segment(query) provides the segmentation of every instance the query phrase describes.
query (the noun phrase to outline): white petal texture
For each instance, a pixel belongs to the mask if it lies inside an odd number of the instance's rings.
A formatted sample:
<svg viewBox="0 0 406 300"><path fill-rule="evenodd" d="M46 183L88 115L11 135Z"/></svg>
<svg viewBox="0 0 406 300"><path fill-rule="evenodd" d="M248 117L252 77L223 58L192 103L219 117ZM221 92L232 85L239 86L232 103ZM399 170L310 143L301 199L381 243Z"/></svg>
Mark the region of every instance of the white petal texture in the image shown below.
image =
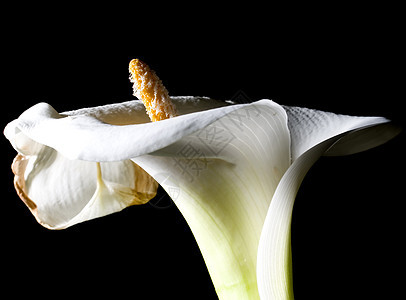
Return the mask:
<svg viewBox="0 0 406 300"><path fill-rule="evenodd" d="M283 107L270 100L262 100L250 104L232 105L202 97L172 97L180 116L153 123L149 122L142 103L134 101L61 113L44 103L32 107L6 127L5 134L19 154L13 165L17 191L40 223L50 228L64 228L83 221L118 211L130 205L145 203L155 195L158 181L172 198L188 223L197 241L220 299L293 299L290 248L290 223L295 196L303 178L314 162L322 155L339 155L355 153L383 143L397 134L398 130L382 118L351 117L296 107Z"/></svg>
<svg viewBox="0 0 406 300"><path fill-rule="evenodd" d="M46 227L53 229L61 229L94 218L118 211L130 205L145 203L156 195L157 182L142 169L131 161L129 153L136 151L146 152L161 142L167 144L171 142L170 138L166 140L158 137L163 129L162 123L149 123L148 125L162 124L160 128L142 131L146 124L140 125L133 124L149 122L143 104L139 100L129 102L79 110L60 114L46 103L40 103L27 110L17 119L8 124L4 133L19 154L12 165L15 176L15 186L18 193L40 223ZM199 108L211 108L225 104L205 98L198 98L180 97L174 102L181 102L181 113L190 113ZM147 135L156 134L156 145L142 141ZM172 136L179 134L179 130L172 126ZM97 162L102 162L99 169ZM187 121L183 126L189 126ZM123 149L117 152L117 148Z"/></svg>
<svg viewBox="0 0 406 300"><path fill-rule="evenodd" d="M170 193L171 188L178 187L180 192L174 200L188 223L197 241L220 299L258 299L258 290L256 280L256 259L260 234L269 203L281 177L290 165L290 141L286 114L282 107L270 101L261 101L254 104L245 106L223 117L204 128L165 148L151 154L132 159L153 176L165 172L169 174L165 181L159 183Z"/></svg>
<svg viewBox="0 0 406 300"><path fill-rule="evenodd" d="M53 229L62 229L83 221L99 217L121 210L129 205L146 203L155 196L157 187L156 181L138 166L129 160L99 163L76 160L69 160L50 147L42 146L37 154L28 156L18 155L13 164L13 171L15 175L15 185L18 193L30 209L39 222L46 227Z"/></svg>

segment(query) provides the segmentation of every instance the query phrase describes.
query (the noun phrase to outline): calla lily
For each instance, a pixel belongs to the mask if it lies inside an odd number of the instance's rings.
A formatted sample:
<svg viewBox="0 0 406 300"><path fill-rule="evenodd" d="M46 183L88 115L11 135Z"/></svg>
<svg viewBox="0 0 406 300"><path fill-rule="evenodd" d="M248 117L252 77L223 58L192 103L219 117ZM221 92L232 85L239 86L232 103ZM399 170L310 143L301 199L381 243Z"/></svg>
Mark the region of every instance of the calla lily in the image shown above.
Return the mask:
<svg viewBox="0 0 406 300"><path fill-rule="evenodd" d="M386 119L379 117L352 117L303 108L282 106L270 100L262 100L248 104L233 104L202 97L171 97L178 111L177 117L151 123L145 113L145 107L139 100L60 113L44 102L33 106L6 127L5 134L18 153L13 165L17 192L41 224L51 229L62 229L84 221L119 211L128 206L145 203L155 196L158 183L167 191L185 218L196 239L220 299L293 299L291 268L290 227L294 199L303 178L315 161L322 155L344 155L363 151L381 144L395 136L400 131Z"/></svg>

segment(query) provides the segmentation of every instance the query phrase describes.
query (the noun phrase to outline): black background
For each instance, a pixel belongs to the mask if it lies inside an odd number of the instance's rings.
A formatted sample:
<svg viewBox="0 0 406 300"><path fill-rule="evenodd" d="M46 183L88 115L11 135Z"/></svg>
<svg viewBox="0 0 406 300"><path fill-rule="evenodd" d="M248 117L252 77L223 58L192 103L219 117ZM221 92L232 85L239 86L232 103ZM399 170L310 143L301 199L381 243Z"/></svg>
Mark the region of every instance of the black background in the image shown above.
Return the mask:
<svg viewBox="0 0 406 300"><path fill-rule="evenodd" d="M285 105L294 105L353 115L374 115L387 117L404 127L404 33L401 29L404 24L395 7L290 7L283 10L261 7L251 10L245 7L211 7L201 16L202 7L197 6L175 16L163 7L162 16L157 11L139 7L114 10L109 7L78 7L73 9L40 7L10 8L9 17L3 21L2 90L2 127L32 105L42 101L49 102L58 112L133 99L127 68L131 58L141 58L156 71L172 95L198 95L227 100L241 90L252 100L268 98ZM175 206L161 210L149 204L129 208L117 214L80 224L62 231L51 231L39 226L14 191L10 166L15 152L4 137L1 141L4 155L1 161L2 187L2 214L1 235L3 285L16 295L27 290L37 295L110 295L116 298L155 299L174 297L181 299L217 299L213 286L191 232ZM293 214L292 233L294 285L296 299L362 299L380 295L383 300L402 294L404 277L404 203L405 133L401 133L397 138L382 146L364 153L345 157L323 158L311 169L298 194ZM160 191L159 198L166 196Z"/></svg>

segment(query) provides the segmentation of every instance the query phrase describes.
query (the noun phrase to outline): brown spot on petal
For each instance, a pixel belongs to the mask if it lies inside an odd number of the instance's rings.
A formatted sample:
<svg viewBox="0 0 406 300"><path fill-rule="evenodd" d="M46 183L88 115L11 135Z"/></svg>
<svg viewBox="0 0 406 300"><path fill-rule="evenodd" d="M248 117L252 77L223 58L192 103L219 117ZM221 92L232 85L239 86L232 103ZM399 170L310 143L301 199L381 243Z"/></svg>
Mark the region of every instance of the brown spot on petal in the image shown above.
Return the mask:
<svg viewBox="0 0 406 300"><path fill-rule="evenodd" d="M14 180L14 186L16 190L17 194L20 198L26 205L34 215L36 218L37 216L37 206L26 194L24 190L25 190L25 184L24 175L26 167L28 162L28 158L23 155L19 154L14 158L12 165L12 170L15 175Z"/></svg>
<svg viewBox="0 0 406 300"><path fill-rule="evenodd" d="M281 178L282 176L281 171L280 173L279 167L278 169L275 165L273 168L273 172L274 174L277 178Z"/></svg>
<svg viewBox="0 0 406 300"><path fill-rule="evenodd" d="M134 191L135 197L131 205L139 205L144 204L148 202L156 196L157 189L159 184L155 180L154 178L149 175L146 171L132 161L134 167L135 177L136 179Z"/></svg>
<svg viewBox="0 0 406 300"><path fill-rule="evenodd" d="M14 158L11 168L15 175L14 180L14 186L16 190L17 194L29 209L39 224L49 229L53 229L52 226L45 223L39 218L38 213L37 205L27 195L25 191L25 182L24 178L25 170L29 160L26 156L19 154Z"/></svg>

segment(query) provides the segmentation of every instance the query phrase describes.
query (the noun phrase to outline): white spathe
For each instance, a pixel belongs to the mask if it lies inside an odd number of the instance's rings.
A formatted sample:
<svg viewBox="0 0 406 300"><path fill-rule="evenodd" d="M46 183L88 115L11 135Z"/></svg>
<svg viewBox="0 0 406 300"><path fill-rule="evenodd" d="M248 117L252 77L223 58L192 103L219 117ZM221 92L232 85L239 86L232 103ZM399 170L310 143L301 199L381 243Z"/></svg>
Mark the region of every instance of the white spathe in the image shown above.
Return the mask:
<svg viewBox="0 0 406 300"><path fill-rule="evenodd" d="M47 104L41 103L29 109L6 127L5 134L19 154L14 163L16 190L40 223L49 228L61 229L94 218L118 211L130 205L145 203L155 195L158 182L164 187L186 219L197 241L220 299L293 299L290 248L290 222L295 196L303 178L314 162L322 155L338 155L354 153L382 144L397 134L399 130L386 119L378 117L352 117L303 108L281 106L270 100L263 100L248 104L232 105L202 97L172 97L180 116L153 123L149 122L142 103L135 101L77 110L60 114Z"/></svg>

